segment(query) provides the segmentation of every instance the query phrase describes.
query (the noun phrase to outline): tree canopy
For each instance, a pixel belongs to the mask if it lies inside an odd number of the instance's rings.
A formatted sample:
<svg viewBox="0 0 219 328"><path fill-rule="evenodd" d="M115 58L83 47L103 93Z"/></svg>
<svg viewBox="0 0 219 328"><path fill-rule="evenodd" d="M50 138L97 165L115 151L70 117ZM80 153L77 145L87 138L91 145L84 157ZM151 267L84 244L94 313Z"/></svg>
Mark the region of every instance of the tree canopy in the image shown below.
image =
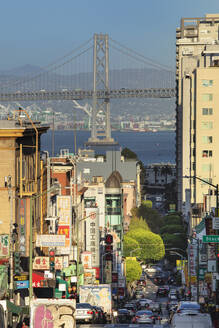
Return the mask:
<svg viewBox="0 0 219 328"><path fill-rule="evenodd" d="M142 218L134 217L133 217L130 222L129 227L129 231L132 230L140 228L147 230L150 230L146 221L141 217Z"/></svg>
<svg viewBox="0 0 219 328"><path fill-rule="evenodd" d="M162 225L162 218L158 211L154 209L148 207L146 204L142 203L139 208L133 208L132 211L132 215L139 218L141 217L146 220L147 223L151 231L155 233L159 233L160 232L160 228Z"/></svg>
<svg viewBox="0 0 219 328"><path fill-rule="evenodd" d="M140 279L142 273L142 269L140 264L137 261L133 260L126 260L126 279L128 283L130 283L132 282Z"/></svg>
<svg viewBox="0 0 219 328"><path fill-rule="evenodd" d="M145 261L148 261L153 260L157 261L161 260L164 256L165 254L165 250L162 238L157 234L152 233L154 232L140 228L138 229L131 230L125 235L128 237L133 239L137 241L141 249L141 251L140 258Z"/></svg>
<svg viewBox="0 0 219 328"><path fill-rule="evenodd" d="M138 242L134 239L126 235L124 235L123 244L123 255L126 257L134 256L139 256L141 253L140 247Z"/></svg>

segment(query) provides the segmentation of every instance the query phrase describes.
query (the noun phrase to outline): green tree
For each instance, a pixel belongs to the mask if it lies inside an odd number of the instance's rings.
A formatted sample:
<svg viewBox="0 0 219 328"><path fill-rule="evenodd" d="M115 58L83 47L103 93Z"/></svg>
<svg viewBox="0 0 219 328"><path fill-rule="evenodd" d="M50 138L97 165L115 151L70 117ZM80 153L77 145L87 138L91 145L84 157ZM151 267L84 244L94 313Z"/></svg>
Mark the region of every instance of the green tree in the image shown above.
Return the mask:
<svg viewBox="0 0 219 328"><path fill-rule="evenodd" d="M138 242L141 249L140 259L145 261L149 261L153 260L157 261L162 259L163 258L165 254L165 250L162 238L159 235L152 232L148 230L145 230L141 228L137 229L131 230L125 235L137 241Z"/></svg>
<svg viewBox="0 0 219 328"><path fill-rule="evenodd" d="M135 159L137 162L138 158L137 155L135 154L137 153L135 153L128 148L127 147L123 149L121 153L122 157L123 155L125 159Z"/></svg>
<svg viewBox="0 0 219 328"><path fill-rule="evenodd" d="M141 217L140 218L136 217L132 217L132 218L129 225L129 231L132 230L136 229L141 228L145 230L150 230L146 221Z"/></svg>
<svg viewBox="0 0 219 328"><path fill-rule="evenodd" d="M160 232L160 228L162 225L162 218L160 214L159 214L157 210L150 208L146 205L143 202L140 207L132 209L132 215L137 217L139 218L141 217L146 220L147 223L151 231L155 233L159 233Z"/></svg>
<svg viewBox="0 0 219 328"><path fill-rule="evenodd" d="M139 256L141 252L139 244L136 240L130 237L126 235L124 235L123 244L123 255L126 257L135 256ZM132 252L133 251L135 252Z"/></svg>
<svg viewBox="0 0 219 328"><path fill-rule="evenodd" d="M172 234L176 233L178 234L185 233L185 230L183 226L181 225L172 224L170 225L164 225L164 226L160 228L160 231L161 235L165 233L169 233Z"/></svg>
<svg viewBox="0 0 219 328"><path fill-rule="evenodd" d="M169 233L165 233L163 234L162 235L163 241L167 249L173 248L177 248L181 249L185 251L187 247L187 237L185 233L183 233L179 235L174 235Z"/></svg>
<svg viewBox="0 0 219 328"><path fill-rule="evenodd" d="M137 261L133 260L126 260L126 279L128 283L131 283L135 281L140 279L142 273L142 269L140 264Z"/></svg>
<svg viewBox="0 0 219 328"><path fill-rule="evenodd" d="M143 200L142 203L142 205L148 207L148 208L152 208L153 204L151 200Z"/></svg>
<svg viewBox="0 0 219 328"><path fill-rule="evenodd" d="M181 225L182 227L183 222L181 216L173 214L174 215L168 215L164 217L162 221L164 227L165 224L166 225Z"/></svg>

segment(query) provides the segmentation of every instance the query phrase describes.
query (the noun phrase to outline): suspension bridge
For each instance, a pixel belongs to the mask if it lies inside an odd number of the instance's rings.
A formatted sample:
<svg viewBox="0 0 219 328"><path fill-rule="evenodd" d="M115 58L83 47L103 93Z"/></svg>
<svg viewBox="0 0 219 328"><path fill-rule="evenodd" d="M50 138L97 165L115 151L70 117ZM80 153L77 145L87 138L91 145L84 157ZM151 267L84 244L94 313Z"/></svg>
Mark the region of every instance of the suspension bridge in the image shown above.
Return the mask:
<svg viewBox="0 0 219 328"><path fill-rule="evenodd" d="M0 76L0 102L14 102L52 100L73 100L77 101L87 99L92 100L91 133L91 137L88 142L91 144L113 144L115 140L111 137L110 116L110 99L127 98L171 98L175 97L175 91L174 84L175 78L173 70L150 59L110 38L107 34L94 34L94 37L90 39L72 51L56 61L42 68L36 74L32 74L16 76ZM101 111L105 115L104 124L100 123L98 119L98 113Z"/></svg>

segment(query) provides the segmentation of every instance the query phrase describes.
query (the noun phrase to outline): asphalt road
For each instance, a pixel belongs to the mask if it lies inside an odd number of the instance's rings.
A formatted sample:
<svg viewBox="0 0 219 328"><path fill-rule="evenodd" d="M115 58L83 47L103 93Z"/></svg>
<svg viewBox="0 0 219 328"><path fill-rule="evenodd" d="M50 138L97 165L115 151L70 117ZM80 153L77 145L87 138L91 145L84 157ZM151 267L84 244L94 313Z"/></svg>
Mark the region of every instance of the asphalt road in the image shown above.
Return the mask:
<svg viewBox="0 0 219 328"><path fill-rule="evenodd" d="M167 297L156 297L156 292L158 287L153 283L153 279L149 277L147 277L147 284L145 289L144 290L144 298L155 300L161 303L162 305L162 317L161 324L156 324L152 325L148 324L144 325L145 324L138 325L140 324L118 324L120 323L114 324L99 324L101 325L95 324L92 325L88 324L77 324L77 328L121 328L151 328L169 328L170 326L168 322L168 313L166 309Z"/></svg>

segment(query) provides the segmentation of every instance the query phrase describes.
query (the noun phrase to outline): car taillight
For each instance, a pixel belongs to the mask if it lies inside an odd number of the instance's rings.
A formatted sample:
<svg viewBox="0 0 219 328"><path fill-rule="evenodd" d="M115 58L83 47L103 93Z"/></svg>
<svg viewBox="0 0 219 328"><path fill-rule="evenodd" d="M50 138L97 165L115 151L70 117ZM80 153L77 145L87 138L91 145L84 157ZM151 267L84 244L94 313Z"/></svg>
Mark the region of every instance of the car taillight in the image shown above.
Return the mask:
<svg viewBox="0 0 219 328"><path fill-rule="evenodd" d="M156 317L152 316L149 318L153 319Z"/></svg>
<svg viewBox="0 0 219 328"><path fill-rule="evenodd" d="M93 314L93 311L87 311L87 314Z"/></svg>
<svg viewBox="0 0 219 328"><path fill-rule="evenodd" d="M96 314L98 314L97 310L95 313Z"/></svg>
<svg viewBox="0 0 219 328"><path fill-rule="evenodd" d="M137 316L134 318L138 319L141 317L139 316Z"/></svg>
<svg viewBox="0 0 219 328"><path fill-rule="evenodd" d="M181 313L181 310L177 310L177 313Z"/></svg>

